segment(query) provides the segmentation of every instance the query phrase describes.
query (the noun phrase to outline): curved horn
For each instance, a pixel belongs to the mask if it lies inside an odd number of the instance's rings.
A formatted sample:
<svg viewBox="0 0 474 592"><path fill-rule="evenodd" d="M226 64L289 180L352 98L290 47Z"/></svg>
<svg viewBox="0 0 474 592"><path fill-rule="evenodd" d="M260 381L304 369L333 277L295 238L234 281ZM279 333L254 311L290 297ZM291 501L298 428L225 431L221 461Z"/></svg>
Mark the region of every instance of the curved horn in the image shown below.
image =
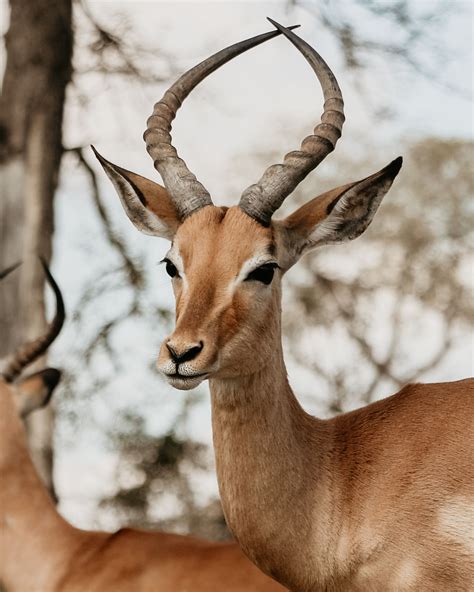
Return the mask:
<svg viewBox="0 0 474 592"><path fill-rule="evenodd" d="M147 150L154 162L154 166L161 176L182 221L195 211L207 205L212 205L212 201L208 192L204 187L189 170L184 161L180 158L171 142L171 124L179 108L184 100L199 83L209 75L230 60L244 52L258 45L279 35L281 31L277 30L266 33L232 45L218 52L185 73L166 91L163 97L154 107L153 113L147 122L147 129L144 134ZM299 25L288 28L295 29Z"/></svg>
<svg viewBox="0 0 474 592"><path fill-rule="evenodd" d="M40 258L47 280L53 291L56 299L56 310L54 318L48 326L44 335L22 345L8 358L4 367L1 373L4 379L8 382L12 381L19 375L23 368L32 362L45 352L59 334L63 325L65 317L65 311L64 304L61 292L50 271L45 261ZM2 278L19 264L7 269L0 277Z"/></svg>
<svg viewBox="0 0 474 592"><path fill-rule="evenodd" d="M328 66L321 57L312 47L291 31L272 20L268 19L277 29L287 37L306 59L315 73L321 85L324 98L324 105L320 123L315 128L313 134L304 139L299 150L286 154L282 164L273 165L267 168L260 180L246 189L243 193L239 204L240 208L250 216L262 224L268 227L272 215L280 207L284 200L296 187L335 147L337 141L341 135L344 121L343 100L341 91L334 75Z"/></svg>

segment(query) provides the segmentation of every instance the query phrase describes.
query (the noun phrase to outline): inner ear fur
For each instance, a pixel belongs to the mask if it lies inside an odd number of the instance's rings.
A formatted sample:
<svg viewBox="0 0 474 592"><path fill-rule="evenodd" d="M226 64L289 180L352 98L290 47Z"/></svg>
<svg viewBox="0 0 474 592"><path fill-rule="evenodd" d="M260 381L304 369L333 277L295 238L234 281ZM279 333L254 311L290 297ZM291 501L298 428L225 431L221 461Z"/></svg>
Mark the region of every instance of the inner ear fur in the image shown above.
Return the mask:
<svg viewBox="0 0 474 592"><path fill-rule="evenodd" d="M178 213L166 189L159 184L110 162L100 155L92 145L93 151L116 190L122 204L129 218L140 231L150 235L157 236L171 240L180 224Z"/></svg>
<svg viewBox="0 0 474 592"><path fill-rule="evenodd" d="M399 157L377 173L359 181L347 184L327 192L311 200L285 219L277 223L283 250L287 256L286 266L289 267L307 250L326 244L346 242L360 236L370 224L383 198L391 186L402 165L402 158Z"/></svg>

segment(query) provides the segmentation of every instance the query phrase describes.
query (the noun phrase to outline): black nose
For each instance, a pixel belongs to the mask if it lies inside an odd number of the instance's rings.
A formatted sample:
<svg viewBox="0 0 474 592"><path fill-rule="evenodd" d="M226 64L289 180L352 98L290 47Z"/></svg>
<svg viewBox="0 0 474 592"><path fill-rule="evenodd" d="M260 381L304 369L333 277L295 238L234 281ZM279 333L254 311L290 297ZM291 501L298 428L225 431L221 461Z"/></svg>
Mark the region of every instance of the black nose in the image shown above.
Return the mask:
<svg viewBox="0 0 474 592"><path fill-rule="evenodd" d="M199 344L193 344L190 346L186 346L180 350L177 346L170 343L166 343L166 346L174 362L178 364L189 361L195 358L202 351L204 343L200 340Z"/></svg>

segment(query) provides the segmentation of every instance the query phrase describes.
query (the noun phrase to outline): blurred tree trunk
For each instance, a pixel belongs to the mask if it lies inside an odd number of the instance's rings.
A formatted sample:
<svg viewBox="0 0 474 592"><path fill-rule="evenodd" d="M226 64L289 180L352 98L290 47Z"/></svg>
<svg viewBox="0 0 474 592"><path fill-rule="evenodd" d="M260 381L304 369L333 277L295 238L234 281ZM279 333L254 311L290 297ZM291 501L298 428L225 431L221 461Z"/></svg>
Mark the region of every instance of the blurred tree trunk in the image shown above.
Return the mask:
<svg viewBox="0 0 474 592"><path fill-rule="evenodd" d="M6 38L7 59L0 102L0 269L22 258L23 266L5 281L0 290L0 358L11 351L24 340L39 335L45 327L44 276L37 260L38 253L51 260L54 213L53 205L62 151L62 125L66 86L70 80L73 36L71 0L10 0L10 26ZM35 414L28 427L32 452L37 468L52 492L52 413L46 410Z"/></svg>

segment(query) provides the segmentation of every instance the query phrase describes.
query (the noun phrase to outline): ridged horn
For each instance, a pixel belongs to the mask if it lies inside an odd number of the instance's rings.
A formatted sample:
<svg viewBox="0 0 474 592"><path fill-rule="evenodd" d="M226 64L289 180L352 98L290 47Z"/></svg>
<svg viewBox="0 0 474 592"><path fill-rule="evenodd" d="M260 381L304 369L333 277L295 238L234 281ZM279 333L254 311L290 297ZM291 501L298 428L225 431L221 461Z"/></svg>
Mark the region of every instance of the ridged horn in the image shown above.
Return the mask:
<svg viewBox="0 0 474 592"><path fill-rule="evenodd" d="M324 99L324 105L320 123L315 128L313 134L304 139L299 150L290 152L284 156L283 163L268 167L259 181L246 189L243 193L239 204L240 208L250 216L267 227L274 212L280 207L284 200L296 187L335 147L337 141L341 135L344 121L343 98L335 76L320 55L307 43L288 29L272 20L268 19L281 33L285 35L302 54L311 66L317 77L322 88Z"/></svg>
<svg viewBox="0 0 474 592"><path fill-rule="evenodd" d="M60 332L64 322L65 316L65 311L64 304L61 292L46 263L42 258L40 258L47 280L54 293L56 301L56 311L53 319L43 335L22 345L12 354L7 359L1 373L4 379L8 382L12 382L21 372L26 366L30 364L46 351L56 338ZM0 280L4 277L20 264L17 264L0 273Z"/></svg>
<svg viewBox="0 0 474 592"><path fill-rule="evenodd" d="M154 166L161 176L182 221L197 210L207 205L212 205L212 201L209 193L205 188L188 169L185 162L181 159L171 142L171 125L179 108L184 100L195 87L210 74L235 57L256 46L281 34L281 31L277 30L256 36L232 45L218 52L183 74L165 93L163 97L154 107L153 113L147 121L147 129L144 134L147 150L154 162ZM300 26L296 25L284 30L289 30Z"/></svg>

